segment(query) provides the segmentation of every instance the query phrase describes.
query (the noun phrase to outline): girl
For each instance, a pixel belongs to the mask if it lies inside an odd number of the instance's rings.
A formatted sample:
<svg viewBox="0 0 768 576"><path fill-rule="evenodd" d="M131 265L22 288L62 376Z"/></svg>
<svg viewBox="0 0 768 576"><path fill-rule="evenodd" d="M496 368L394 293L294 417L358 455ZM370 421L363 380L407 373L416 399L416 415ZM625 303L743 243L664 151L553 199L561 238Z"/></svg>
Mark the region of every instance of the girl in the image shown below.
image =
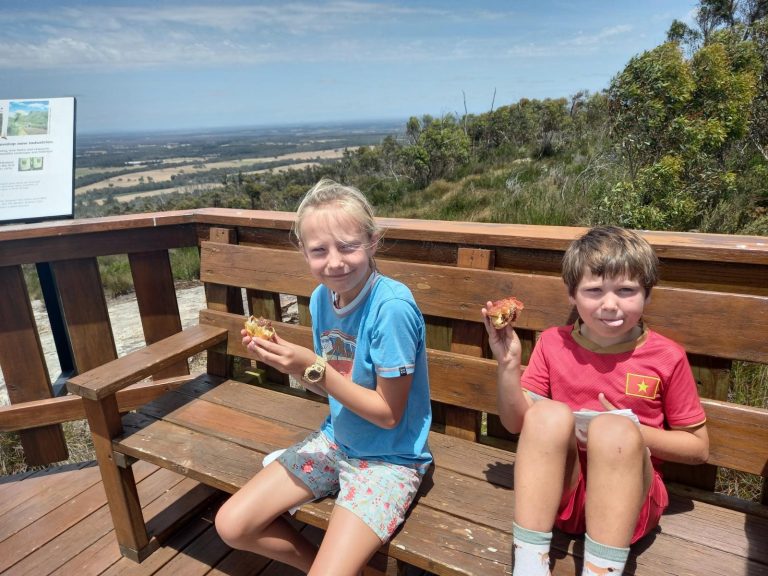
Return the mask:
<svg viewBox="0 0 768 576"><path fill-rule="evenodd" d="M324 178L306 194L298 209L293 232L312 274L320 283L309 300L313 326L314 351L276 337L276 342L249 338L243 330L243 343L263 362L302 381L306 387L329 398L330 413L321 428L271 462L220 508L215 525L222 539L232 547L254 552L294 566L312 575L357 575L402 521L432 459L427 444L431 419L425 345L425 323L408 287L378 273L373 258L381 235L368 202L359 190ZM338 494L325 536L319 549L304 538L281 515L302 502L334 493Z"/></svg>

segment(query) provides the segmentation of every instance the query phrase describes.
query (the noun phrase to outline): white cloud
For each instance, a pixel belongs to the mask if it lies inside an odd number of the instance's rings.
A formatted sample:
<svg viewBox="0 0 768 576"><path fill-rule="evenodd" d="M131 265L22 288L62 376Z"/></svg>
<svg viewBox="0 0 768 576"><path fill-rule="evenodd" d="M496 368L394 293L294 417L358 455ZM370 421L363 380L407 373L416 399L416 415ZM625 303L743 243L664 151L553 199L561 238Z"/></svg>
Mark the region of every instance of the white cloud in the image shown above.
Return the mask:
<svg viewBox="0 0 768 576"><path fill-rule="evenodd" d="M633 28L629 25L618 25L605 28L594 34L580 34L562 44L579 47L596 47L602 45L607 41L612 40L619 36L629 33Z"/></svg>

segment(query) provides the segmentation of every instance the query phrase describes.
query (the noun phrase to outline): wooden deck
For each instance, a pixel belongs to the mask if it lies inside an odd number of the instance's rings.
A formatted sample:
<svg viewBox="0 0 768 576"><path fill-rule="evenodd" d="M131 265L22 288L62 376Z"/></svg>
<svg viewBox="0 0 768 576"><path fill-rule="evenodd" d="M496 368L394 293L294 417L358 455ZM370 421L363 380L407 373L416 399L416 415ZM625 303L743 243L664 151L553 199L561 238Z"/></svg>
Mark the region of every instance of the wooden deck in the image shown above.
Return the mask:
<svg viewBox="0 0 768 576"><path fill-rule="evenodd" d="M144 462L138 462L134 467L145 517L161 535L181 511L191 511L188 519L141 565L121 557L115 537L98 468L93 461L80 464L55 467L43 471L0 478L0 574L11 576L73 575L82 576L100 575L217 576L298 576L302 572L253 554L232 550L220 540L212 524L216 510L226 495L212 493L211 489L180 475ZM305 532L314 540L321 534L311 527L304 527ZM383 557L371 562L380 570L386 569Z"/></svg>

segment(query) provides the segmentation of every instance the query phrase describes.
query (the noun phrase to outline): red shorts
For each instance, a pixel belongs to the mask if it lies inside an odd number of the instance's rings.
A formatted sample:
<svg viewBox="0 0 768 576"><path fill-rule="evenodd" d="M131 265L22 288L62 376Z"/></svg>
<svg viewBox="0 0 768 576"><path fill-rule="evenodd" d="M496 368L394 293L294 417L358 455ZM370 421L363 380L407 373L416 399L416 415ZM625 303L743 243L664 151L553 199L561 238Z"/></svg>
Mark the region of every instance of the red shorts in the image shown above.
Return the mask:
<svg viewBox="0 0 768 576"><path fill-rule="evenodd" d="M579 449L580 472L577 484L573 490L564 494L559 508L555 526L564 532L572 534L584 534L586 530L585 506L586 500L586 450ZM631 542L634 543L647 534L657 526L663 512L667 508L669 501L667 491L660 473L654 469L653 476L646 499L640 512Z"/></svg>

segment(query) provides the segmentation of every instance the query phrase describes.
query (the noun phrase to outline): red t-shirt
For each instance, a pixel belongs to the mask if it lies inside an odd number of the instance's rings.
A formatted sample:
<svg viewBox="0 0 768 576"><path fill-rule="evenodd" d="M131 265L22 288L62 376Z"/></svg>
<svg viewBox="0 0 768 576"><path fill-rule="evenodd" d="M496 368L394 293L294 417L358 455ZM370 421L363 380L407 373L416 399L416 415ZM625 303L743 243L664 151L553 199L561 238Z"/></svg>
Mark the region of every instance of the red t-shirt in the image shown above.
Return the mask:
<svg viewBox="0 0 768 576"><path fill-rule="evenodd" d="M539 395L565 403L575 411L581 409L604 410L598 399L598 393L603 392L607 400L619 409L630 408L643 425L659 428L687 428L705 423L706 417L700 402L696 385L684 349L675 342L643 326L643 334L635 341L602 348L581 336L578 322L573 326L556 327L545 330L536 344L529 363L522 376L522 387Z"/></svg>

